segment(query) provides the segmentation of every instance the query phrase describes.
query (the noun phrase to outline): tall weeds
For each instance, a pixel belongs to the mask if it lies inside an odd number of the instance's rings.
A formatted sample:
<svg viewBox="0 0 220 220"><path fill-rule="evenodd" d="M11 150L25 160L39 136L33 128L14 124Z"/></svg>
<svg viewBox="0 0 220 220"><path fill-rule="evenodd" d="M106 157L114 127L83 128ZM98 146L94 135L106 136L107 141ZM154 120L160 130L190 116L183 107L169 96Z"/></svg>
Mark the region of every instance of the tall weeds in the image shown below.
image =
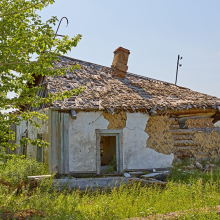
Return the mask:
<svg viewBox="0 0 220 220"><path fill-rule="evenodd" d="M27 158L23 156L17 155L10 155L10 158L7 158L6 162L4 164L0 165L0 183L2 182L6 183L11 186L15 186L19 184L22 180L23 181L27 180L27 176L38 175L48 174L48 169L47 165L38 162L33 158Z"/></svg>
<svg viewBox="0 0 220 220"><path fill-rule="evenodd" d="M187 184L186 183L178 184L171 182L164 188L153 186L152 187L142 186L138 184L122 185L118 188L114 188L109 191L108 190L91 192L90 191L82 192L76 190L70 191L69 189L59 192L51 188L50 180L44 180L47 181L43 183L30 194L24 190L22 194L18 195L10 195L2 188L0 188L0 204L1 210L14 210L12 211L31 209L43 211L46 219L123 219L135 217L145 217L149 215L153 215L158 213L163 214L176 211L185 210L189 210L190 220L193 216L197 216L197 219L210 219L210 215L213 219L218 218L218 216L213 208L213 212L205 213L201 210L198 213L197 209L205 207L214 207L219 205L220 197L219 188L217 182L209 182L202 184L201 180Z"/></svg>
<svg viewBox="0 0 220 220"><path fill-rule="evenodd" d="M8 160L5 164L0 166L0 178L5 181L8 181L11 185L0 184L0 215L7 210L11 212L26 210L39 210L43 215L43 219L88 219L94 220L126 219L136 217L145 217L150 215L163 214L178 211L184 211L186 215L178 217L178 219L220 219L214 207L220 205L219 171L203 173L185 173L177 169L173 170L167 185L165 187L153 186L142 186L136 183L132 183L128 185L122 185L118 188L109 189L83 192L76 190L66 189L58 192L53 184L53 179L44 180L36 188L32 188L28 185L24 185L20 190L15 193L13 186L26 179L28 175L47 174L47 169L43 164L39 163L32 159L14 157ZM211 207L211 211L206 212L204 207ZM42 219L41 217L37 215L31 219Z"/></svg>

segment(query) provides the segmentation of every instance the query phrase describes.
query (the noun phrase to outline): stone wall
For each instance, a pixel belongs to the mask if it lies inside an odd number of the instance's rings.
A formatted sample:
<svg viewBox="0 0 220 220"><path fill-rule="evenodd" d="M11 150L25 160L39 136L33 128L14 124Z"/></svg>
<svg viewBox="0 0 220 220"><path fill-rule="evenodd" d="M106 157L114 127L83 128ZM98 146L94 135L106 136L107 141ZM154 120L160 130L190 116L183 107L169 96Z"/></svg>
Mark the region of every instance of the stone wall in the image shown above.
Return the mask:
<svg viewBox="0 0 220 220"><path fill-rule="evenodd" d="M179 121L182 121L177 118L172 118L168 116L151 116L145 130L148 133L149 137L147 141L147 146L159 152L164 154L168 154L173 153L176 158L180 158L182 159L186 157L191 158L198 160L205 158L215 158L219 157L220 149L220 128L215 127L212 122L214 120L211 118L190 118L186 119L182 129L180 129Z"/></svg>

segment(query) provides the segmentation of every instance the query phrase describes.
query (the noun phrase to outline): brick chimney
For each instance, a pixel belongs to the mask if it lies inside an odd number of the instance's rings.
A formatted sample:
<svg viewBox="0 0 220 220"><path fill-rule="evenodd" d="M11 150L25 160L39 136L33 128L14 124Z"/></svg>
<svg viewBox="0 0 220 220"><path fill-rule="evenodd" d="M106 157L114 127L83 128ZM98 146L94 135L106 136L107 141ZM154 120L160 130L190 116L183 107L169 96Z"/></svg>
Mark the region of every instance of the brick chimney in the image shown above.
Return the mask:
<svg viewBox="0 0 220 220"><path fill-rule="evenodd" d="M111 67L113 71L113 74L118 77L123 78L125 77L128 67L127 65L128 59L130 52L130 51L124 48L120 47L114 51L114 57L113 62Z"/></svg>

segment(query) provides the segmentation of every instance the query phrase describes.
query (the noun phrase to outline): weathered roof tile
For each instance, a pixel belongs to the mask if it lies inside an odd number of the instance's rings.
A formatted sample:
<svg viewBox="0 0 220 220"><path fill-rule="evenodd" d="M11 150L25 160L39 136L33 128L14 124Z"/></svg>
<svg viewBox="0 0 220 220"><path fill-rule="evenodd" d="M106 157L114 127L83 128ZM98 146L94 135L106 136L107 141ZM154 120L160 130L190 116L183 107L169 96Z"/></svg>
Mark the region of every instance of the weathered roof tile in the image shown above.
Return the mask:
<svg viewBox="0 0 220 220"><path fill-rule="evenodd" d="M208 95L193 91L189 89L165 82L130 73L126 73L125 79L118 78L112 75L111 68L105 67L99 65L62 56L55 64L55 68L60 68L63 66L67 67L71 65L79 64L82 68L79 70L75 70L71 72L68 71L65 75L52 77L47 78L48 85L47 86L49 92L54 93L61 91L70 90L81 86L85 86L85 90L78 96L73 99L66 99L63 101L58 101L54 102L51 108L74 109L97 109L124 108L128 109L131 108L136 109L143 108L147 109L156 108L170 108L174 109L193 108L207 108L205 107L216 108L220 105L220 99L213 96Z"/></svg>

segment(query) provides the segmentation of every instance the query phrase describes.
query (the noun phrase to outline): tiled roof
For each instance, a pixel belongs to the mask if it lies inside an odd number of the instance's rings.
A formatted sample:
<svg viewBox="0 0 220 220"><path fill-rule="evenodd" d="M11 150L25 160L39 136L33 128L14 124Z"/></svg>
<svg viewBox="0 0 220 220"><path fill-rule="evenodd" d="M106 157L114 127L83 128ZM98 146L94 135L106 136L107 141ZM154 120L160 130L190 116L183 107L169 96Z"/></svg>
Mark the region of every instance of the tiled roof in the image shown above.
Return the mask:
<svg viewBox="0 0 220 220"><path fill-rule="evenodd" d="M88 109L97 109L101 110L105 109L109 110L116 109L156 109L160 110L169 108L176 109L203 108L217 108L220 104L220 99L216 97L193 91L189 89L177 86L172 84L130 73L126 73L126 77L123 79L113 76L111 68L95 64L66 57L60 57L60 60L55 63L56 68L73 65L77 63L81 66L81 70L75 70L72 72L67 72L66 75L51 77L47 78L49 92L55 93L59 91L63 91L73 89L81 86L85 86L85 89L79 96L54 103L51 108L67 110L74 109L80 109L84 110Z"/></svg>

